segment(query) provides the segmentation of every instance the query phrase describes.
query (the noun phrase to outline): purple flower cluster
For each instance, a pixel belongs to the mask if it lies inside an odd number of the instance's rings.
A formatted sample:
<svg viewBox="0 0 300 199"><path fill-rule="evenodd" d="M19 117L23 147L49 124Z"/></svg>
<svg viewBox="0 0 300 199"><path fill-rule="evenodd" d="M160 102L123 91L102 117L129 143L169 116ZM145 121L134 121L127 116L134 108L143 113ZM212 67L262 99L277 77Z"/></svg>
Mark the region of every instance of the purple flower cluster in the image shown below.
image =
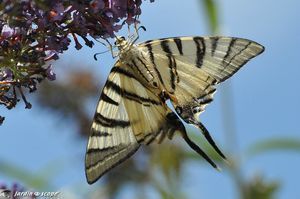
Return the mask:
<svg viewBox="0 0 300 199"><path fill-rule="evenodd" d="M135 18L141 14L140 6L143 0L56 0L45 0L41 1L35 0L2 0L0 6L0 104L4 105L8 108L14 107L18 101L16 93L19 92L26 104L26 108L31 107L23 94L22 89L27 88L31 92L36 90L36 85L44 79L55 80L55 76L51 65L47 64L48 61L58 59L58 55L67 50L72 38L75 42L77 50L82 47L77 38L81 37L87 46L92 47L94 43L89 37L96 39L105 39L110 37L114 37L114 33L121 29L124 24L139 23Z"/></svg>

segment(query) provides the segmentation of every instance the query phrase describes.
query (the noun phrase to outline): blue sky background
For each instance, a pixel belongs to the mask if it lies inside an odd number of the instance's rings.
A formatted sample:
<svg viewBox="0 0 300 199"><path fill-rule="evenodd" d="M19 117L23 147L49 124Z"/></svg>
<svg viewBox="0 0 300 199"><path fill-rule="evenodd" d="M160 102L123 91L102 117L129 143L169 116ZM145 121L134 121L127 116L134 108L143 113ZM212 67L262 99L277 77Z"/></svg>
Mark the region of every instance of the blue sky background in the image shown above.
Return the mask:
<svg viewBox="0 0 300 199"><path fill-rule="evenodd" d="M258 141L269 138L280 137L287 137L300 139L299 115L300 111L299 75L300 71L299 55L300 41L299 11L300 1L294 0L287 1L255 0L248 1L232 0L218 1L221 30L219 35L233 36L251 39L260 43L266 47L265 52L250 62L233 77L230 82L234 98L232 103L234 112L238 146L229 146L245 152L249 146ZM87 141L76 139L73 121L66 121L54 114L40 109L32 102L33 106L32 110L25 110L23 104L19 103L16 109L8 111L1 107L1 115L7 116L5 122L0 128L0 162L8 162L26 169L34 175L41 171L45 171L49 165L62 166L63 170L53 178L53 191L61 188L79 191L94 190L97 186L89 186L85 181L83 160ZM140 41L171 36L210 35L205 12L199 1L193 0L187 1L157 0L153 3L143 2L141 20L147 31L140 34ZM265 154L246 160L242 159L244 173L246 177L252 176L258 173L263 173L267 180L279 180L282 184L278 198L300 198L300 191L297 187L300 176L299 170L300 166L299 152L274 152ZM219 173L203 164L193 163L186 164L186 169L184 174L183 189L192 198L237 198L234 185L226 172ZM63 79L63 73L68 71L74 64L88 66L87 70L92 70L103 82L114 62L109 54L104 54L97 63L93 58L94 53L104 50L103 46L99 45L92 49L86 48L80 51L72 49L65 53L56 64L57 79ZM226 145L222 120L222 88L219 88L214 101L201 116L202 120L220 146ZM13 182L17 180L0 174L0 182ZM89 106L91 118L96 104L96 100ZM130 197L130 189L124 195ZM127 34L125 26L121 33ZM59 69L59 65L63 65L67 68Z"/></svg>

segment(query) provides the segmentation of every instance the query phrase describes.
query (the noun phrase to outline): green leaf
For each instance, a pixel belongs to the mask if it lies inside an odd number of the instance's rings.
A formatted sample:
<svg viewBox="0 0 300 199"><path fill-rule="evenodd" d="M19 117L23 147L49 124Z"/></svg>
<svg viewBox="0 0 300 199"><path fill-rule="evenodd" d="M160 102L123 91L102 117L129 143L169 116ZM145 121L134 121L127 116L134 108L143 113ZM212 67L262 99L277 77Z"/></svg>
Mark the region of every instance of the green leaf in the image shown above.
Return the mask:
<svg viewBox="0 0 300 199"><path fill-rule="evenodd" d="M281 151L293 151L300 152L300 138L271 138L273 139L269 139L258 142L251 145L247 151L247 155L250 156L252 156L259 155L266 152L271 152L280 150Z"/></svg>
<svg viewBox="0 0 300 199"><path fill-rule="evenodd" d="M206 13L209 23L210 31L213 33L217 33L219 24L218 17L217 6L214 0L202 0Z"/></svg>

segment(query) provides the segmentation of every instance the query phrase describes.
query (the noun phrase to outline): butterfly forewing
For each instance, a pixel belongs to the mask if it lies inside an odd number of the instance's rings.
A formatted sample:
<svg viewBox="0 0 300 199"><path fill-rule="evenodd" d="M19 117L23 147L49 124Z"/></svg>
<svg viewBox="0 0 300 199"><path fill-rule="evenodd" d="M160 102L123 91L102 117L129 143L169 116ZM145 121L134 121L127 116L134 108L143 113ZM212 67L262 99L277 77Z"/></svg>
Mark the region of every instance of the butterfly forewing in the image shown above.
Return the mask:
<svg viewBox="0 0 300 199"><path fill-rule="evenodd" d="M166 133L172 133L177 130L184 127L177 124L175 120L171 116L172 112L159 97L155 95L147 88L142 85L137 79L128 66L121 65L120 62L117 62L110 74L102 92L94 118L88 143L86 157L86 175L88 183L93 183L106 172L128 158L139 148L140 144L150 144L159 134Z"/></svg>
<svg viewBox="0 0 300 199"><path fill-rule="evenodd" d="M101 175L123 160L127 158L137 150L139 146L134 135L132 128L132 123L127 113L121 91L115 89L121 86L121 77L117 72L112 72L109 76L106 84L102 92L91 129L91 134L88 142L85 165L87 181L91 183L95 182Z"/></svg>

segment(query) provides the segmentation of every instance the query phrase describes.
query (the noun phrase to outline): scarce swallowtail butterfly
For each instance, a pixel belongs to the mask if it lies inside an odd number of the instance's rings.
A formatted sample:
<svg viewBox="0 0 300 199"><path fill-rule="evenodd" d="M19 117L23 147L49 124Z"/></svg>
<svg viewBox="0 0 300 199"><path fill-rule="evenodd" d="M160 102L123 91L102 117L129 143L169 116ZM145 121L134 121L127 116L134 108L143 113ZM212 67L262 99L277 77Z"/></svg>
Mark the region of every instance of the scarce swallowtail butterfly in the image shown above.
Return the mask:
<svg viewBox="0 0 300 199"><path fill-rule="evenodd" d="M198 116L212 100L218 84L229 78L251 59L264 51L264 46L250 40L231 37L176 37L151 40L137 44L122 37L118 37L115 43L119 50L118 59L111 71L102 92L94 117L88 142L85 160L85 167L87 180L90 185L98 180L103 174L124 161L136 152L141 145L147 145L155 141L161 143L166 136L171 140L175 133L179 133L190 147L210 163L214 168L218 167L194 142L190 140L179 117L187 123L192 124L199 128L207 140L222 158L226 159L213 140L206 128L199 120ZM176 111L176 115L167 105L165 100L170 100Z"/></svg>

